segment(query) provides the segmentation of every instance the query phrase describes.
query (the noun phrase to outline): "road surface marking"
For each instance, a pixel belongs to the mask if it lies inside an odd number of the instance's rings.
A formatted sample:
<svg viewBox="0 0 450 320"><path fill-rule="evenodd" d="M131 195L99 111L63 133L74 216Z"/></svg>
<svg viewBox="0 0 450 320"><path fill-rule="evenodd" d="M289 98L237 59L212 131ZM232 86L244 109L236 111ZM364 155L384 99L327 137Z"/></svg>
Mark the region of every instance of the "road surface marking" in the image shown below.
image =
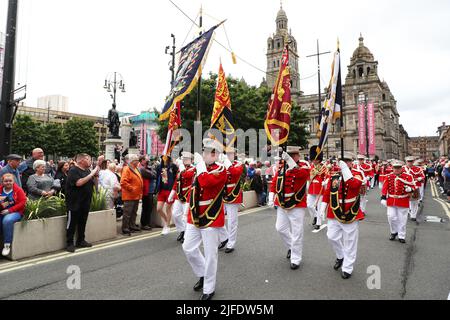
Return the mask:
<svg viewBox="0 0 450 320"><path fill-rule="evenodd" d="M440 204L443 208L448 217L450 217L450 211L448 203L439 198L439 192L437 191L437 187L434 182L431 184L432 188L432 193L434 193L433 197L433 201L434 200Z"/></svg>
<svg viewBox="0 0 450 320"><path fill-rule="evenodd" d="M6 273L12 271L23 269L33 266L56 261L64 259L78 256L106 249L114 248L120 246L154 238L161 236L161 231L157 231L147 234L143 235L135 236L131 238L124 238L96 245L91 248L82 249L78 249L75 253L63 252L50 255L43 257L33 259L20 262L12 262L0 265L0 274ZM268 207L260 207L262 208L249 209L238 215L242 216L259 212L268 209ZM169 233L175 233L176 229L175 228Z"/></svg>
<svg viewBox="0 0 450 320"><path fill-rule="evenodd" d="M327 227L327 224L324 224L323 226L322 224L319 230L314 230L311 232L316 233L320 232Z"/></svg>

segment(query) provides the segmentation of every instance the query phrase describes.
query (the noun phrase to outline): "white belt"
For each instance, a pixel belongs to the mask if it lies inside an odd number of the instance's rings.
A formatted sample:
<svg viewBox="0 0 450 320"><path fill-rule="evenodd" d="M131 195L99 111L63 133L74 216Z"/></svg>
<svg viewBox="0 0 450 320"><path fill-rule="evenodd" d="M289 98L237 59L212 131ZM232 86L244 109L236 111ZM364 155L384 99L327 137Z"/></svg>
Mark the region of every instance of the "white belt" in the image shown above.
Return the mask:
<svg viewBox="0 0 450 320"><path fill-rule="evenodd" d="M189 187L184 187L186 188L182 188L182 191L185 191L189 189Z"/></svg>
<svg viewBox="0 0 450 320"><path fill-rule="evenodd" d="M357 197L350 199L345 199L344 203L347 204L355 202L357 199Z"/></svg>
<svg viewBox="0 0 450 320"><path fill-rule="evenodd" d="M395 199L400 199L407 198L410 196L408 195L389 195L389 197Z"/></svg>
<svg viewBox="0 0 450 320"><path fill-rule="evenodd" d="M200 201L199 204L201 206L205 206L209 205L214 201L212 200L209 200L205 201Z"/></svg>
<svg viewBox="0 0 450 320"><path fill-rule="evenodd" d="M227 188L231 188L236 186L236 184L229 184L228 183Z"/></svg>
<svg viewBox="0 0 450 320"><path fill-rule="evenodd" d="M285 197L291 197L295 195L295 193L288 193L290 194L285 194Z"/></svg>

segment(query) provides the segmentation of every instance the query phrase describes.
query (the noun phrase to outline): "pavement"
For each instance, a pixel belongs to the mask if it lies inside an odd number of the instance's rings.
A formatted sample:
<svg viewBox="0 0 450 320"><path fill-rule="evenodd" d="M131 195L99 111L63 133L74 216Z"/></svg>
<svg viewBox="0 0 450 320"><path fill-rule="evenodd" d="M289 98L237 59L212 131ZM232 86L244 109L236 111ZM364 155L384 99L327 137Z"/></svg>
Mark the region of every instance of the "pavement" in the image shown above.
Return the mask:
<svg viewBox="0 0 450 320"><path fill-rule="evenodd" d="M428 187L423 206L417 223L408 221L407 244L389 241L389 230L385 208L380 205L380 191L376 189L370 191L367 217L360 225L357 263L351 280L343 280L333 268L335 257L326 237L326 228L319 232L313 232L308 215L305 221L303 260L299 270L291 270L286 255L286 250L275 228L276 213L273 209L263 208L246 211L239 218L238 241L235 252L228 254L220 252L215 300L304 300L330 299L335 300L394 300L409 299L428 300L448 300L450 289L450 230L449 225L450 207L435 194L436 189ZM92 248L80 250L73 254L63 252L27 260L0 264L0 299L65 300L79 299L84 300L106 299L119 300L197 300L200 295L191 289L197 281L176 238L176 231L162 237L158 231L134 236L96 245ZM78 270L80 276L79 289L76 285Z"/></svg>

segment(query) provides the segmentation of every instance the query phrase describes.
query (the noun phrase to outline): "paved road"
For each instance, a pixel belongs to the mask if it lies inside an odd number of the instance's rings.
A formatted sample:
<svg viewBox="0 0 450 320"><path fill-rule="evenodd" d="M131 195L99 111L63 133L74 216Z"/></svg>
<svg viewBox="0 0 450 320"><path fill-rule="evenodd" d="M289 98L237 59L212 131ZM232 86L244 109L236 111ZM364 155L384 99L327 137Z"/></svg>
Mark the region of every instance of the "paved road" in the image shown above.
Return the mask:
<svg viewBox="0 0 450 320"><path fill-rule="evenodd" d="M231 255L220 253L216 298L225 300L268 299L447 299L450 291L450 232L447 215L442 204L433 199L429 188L426 194L425 206L421 216L438 216L445 219L443 223L428 222L408 223L407 244L388 241L389 231L385 210L379 203L379 190L373 190L370 195L368 216L360 226L360 238L357 262L353 277L345 282L332 267L335 257L326 238L326 229L314 234L309 224L305 226L304 249L303 261L300 270L290 271L285 249L275 229L275 210L267 209L241 216L237 250ZM18 264L0 270L0 299L110 299L198 299L199 295L191 289L196 280L176 239L176 233L166 236L156 236L148 239L67 257L56 256L56 260L44 260L33 266ZM67 289L67 268L72 265L80 266L81 274L81 290L71 290ZM368 270L372 266L377 266L381 272L381 288L369 290L367 286Z"/></svg>

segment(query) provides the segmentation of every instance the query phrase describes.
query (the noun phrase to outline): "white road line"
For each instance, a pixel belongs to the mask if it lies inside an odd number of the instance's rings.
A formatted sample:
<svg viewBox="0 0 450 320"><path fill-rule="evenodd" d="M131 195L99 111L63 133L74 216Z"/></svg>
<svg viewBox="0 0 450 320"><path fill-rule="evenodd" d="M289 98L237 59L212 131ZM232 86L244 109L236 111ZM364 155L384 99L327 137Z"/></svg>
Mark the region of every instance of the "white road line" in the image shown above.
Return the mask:
<svg viewBox="0 0 450 320"><path fill-rule="evenodd" d="M157 231L152 233L133 237L129 238L120 239L112 241L97 245L91 248L83 249L79 249L74 253L65 252L59 253L44 257L29 260L20 262L12 262L0 265L0 274L6 273L12 271L28 268L29 267L74 257L102 250L107 249L118 247L124 245L133 243L161 236L161 232ZM250 209L239 214L239 216L243 216L256 213L268 209L268 207L262 207L260 208ZM177 229L175 229L169 233L175 233Z"/></svg>
<svg viewBox="0 0 450 320"><path fill-rule="evenodd" d="M450 217L450 211L448 203L439 198L439 194L437 190L437 185L436 187L435 183L431 183L433 196L433 200L434 200L440 204L443 208L448 217Z"/></svg>
<svg viewBox="0 0 450 320"><path fill-rule="evenodd" d="M320 232L327 227L327 224L324 224L323 226L322 224L319 230L314 230L311 232L316 233Z"/></svg>

